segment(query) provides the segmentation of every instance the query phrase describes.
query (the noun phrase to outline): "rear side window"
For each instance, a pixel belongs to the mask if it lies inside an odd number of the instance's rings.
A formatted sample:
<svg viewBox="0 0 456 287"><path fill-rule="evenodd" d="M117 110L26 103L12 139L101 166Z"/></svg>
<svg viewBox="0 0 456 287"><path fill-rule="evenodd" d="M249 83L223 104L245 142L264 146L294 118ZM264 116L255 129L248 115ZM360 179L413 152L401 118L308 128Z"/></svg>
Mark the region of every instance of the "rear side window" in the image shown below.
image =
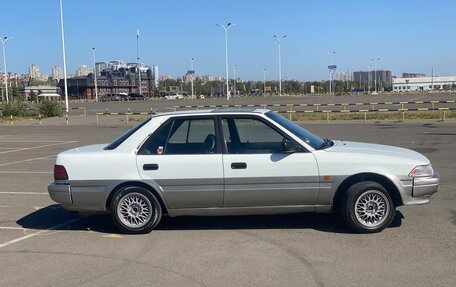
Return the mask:
<svg viewBox="0 0 456 287"><path fill-rule="evenodd" d="M151 120L151 118L148 118L148 119L136 125L131 128L126 132L116 139L114 141L104 148L106 150L112 150L116 148L121 144L128 138L138 130Z"/></svg>
<svg viewBox="0 0 456 287"><path fill-rule="evenodd" d="M160 153L158 151L159 147L163 148L165 145L172 125L173 121L169 121L163 125L156 130L146 141L141 147L138 152L138 155L151 155Z"/></svg>
<svg viewBox="0 0 456 287"><path fill-rule="evenodd" d="M215 120L211 118L206 119L203 118L199 119L176 119L173 124L167 144L165 146L164 155L182 154L208 154L219 153L215 129Z"/></svg>
<svg viewBox="0 0 456 287"><path fill-rule="evenodd" d="M209 154L220 153L219 145L217 141L215 127L215 122L214 118L179 119L171 120L163 125L147 139L138 152L139 155L166 155L189 154Z"/></svg>

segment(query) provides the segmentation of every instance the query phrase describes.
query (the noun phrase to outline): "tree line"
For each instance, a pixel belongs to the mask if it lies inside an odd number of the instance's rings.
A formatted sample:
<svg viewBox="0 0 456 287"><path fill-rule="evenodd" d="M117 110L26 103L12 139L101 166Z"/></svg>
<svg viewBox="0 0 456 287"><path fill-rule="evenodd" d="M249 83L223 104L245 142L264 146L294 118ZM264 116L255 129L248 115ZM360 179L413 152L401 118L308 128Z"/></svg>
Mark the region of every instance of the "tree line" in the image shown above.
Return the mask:
<svg viewBox="0 0 456 287"><path fill-rule="evenodd" d="M330 81L309 81L287 80L282 80L282 94L298 95L299 94L325 94L329 93ZM279 81L241 81L237 80L235 84L236 94L245 95L261 93L272 94L278 94ZM332 82L332 91L336 94L340 95L355 92L364 92L375 91L374 82L369 84L357 81L342 81L336 80ZM205 95L226 93L226 83L224 80L220 81L204 81L200 78L195 78L193 82L194 95ZM179 92L183 94L191 94L191 82L186 82L180 78L175 79L168 79L160 81L159 91L166 91L168 87L176 87ZM386 83L377 83L377 91L391 91L391 86ZM229 87L232 93L234 90L234 81L230 78Z"/></svg>

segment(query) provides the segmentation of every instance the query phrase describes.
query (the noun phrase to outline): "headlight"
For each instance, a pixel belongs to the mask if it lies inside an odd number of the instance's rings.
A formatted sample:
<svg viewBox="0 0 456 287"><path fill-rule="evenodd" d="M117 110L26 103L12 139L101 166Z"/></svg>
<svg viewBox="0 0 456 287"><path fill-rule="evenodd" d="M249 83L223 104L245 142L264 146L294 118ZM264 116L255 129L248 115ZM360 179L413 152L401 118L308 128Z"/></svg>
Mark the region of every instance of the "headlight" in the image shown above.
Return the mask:
<svg viewBox="0 0 456 287"><path fill-rule="evenodd" d="M431 164L427 165L419 165L414 168L409 174L410 177L426 177L433 176L433 169Z"/></svg>

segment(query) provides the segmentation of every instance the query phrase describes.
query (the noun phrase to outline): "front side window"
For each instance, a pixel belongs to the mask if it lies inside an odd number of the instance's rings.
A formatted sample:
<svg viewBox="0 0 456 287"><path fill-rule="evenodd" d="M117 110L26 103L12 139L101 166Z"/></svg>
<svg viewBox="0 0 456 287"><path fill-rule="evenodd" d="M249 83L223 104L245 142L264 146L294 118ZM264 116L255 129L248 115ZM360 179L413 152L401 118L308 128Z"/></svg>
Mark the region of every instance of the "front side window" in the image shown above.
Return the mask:
<svg viewBox="0 0 456 287"><path fill-rule="evenodd" d="M282 143L284 139L284 136L260 120L252 118L246 118L228 117L226 118L222 118L222 127L227 147L228 153L237 154L265 154L278 153L282 152Z"/></svg>

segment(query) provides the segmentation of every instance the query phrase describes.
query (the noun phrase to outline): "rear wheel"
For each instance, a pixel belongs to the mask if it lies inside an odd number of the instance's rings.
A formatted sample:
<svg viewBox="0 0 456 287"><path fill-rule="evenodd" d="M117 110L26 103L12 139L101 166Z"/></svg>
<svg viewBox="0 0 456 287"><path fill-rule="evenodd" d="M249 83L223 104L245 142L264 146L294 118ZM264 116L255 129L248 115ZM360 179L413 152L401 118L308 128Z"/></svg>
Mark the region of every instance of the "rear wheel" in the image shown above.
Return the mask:
<svg viewBox="0 0 456 287"><path fill-rule="evenodd" d="M157 226L160 221L162 214L161 205L155 196L148 190L144 188L135 186L127 186L118 190L113 197L110 208L112 218L117 227L124 232L135 234L147 233Z"/></svg>
<svg viewBox="0 0 456 287"><path fill-rule="evenodd" d="M395 208L391 198L385 188L377 182L368 181L357 183L351 186L344 195L341 204L341 211L343 219L350 228L359 233L373 233L381 231L390 225L394 218L395 212Z"/></svg>

